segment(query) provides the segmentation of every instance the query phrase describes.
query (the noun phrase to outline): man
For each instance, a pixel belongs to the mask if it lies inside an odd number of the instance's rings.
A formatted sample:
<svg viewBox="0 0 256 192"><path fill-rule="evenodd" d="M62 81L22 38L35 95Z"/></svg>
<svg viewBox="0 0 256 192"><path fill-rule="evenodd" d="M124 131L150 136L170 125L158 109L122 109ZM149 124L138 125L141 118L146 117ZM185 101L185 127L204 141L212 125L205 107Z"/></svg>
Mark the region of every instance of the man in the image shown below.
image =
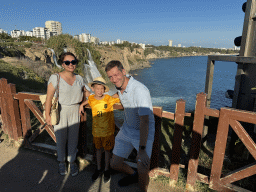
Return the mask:
<svg viewBox="0 0 256 192"><path fill-rule="evenodd" d="M120 61L113 60L108 63L105 70L111 82L116 86L120 100L124 108L124 117L125 115L124 123L115 139L115 144L113 152L113 157L111 160L111 167L115 169L129 174L118 182L119 186L126 186L133 183L139 182L140 187L143 191L147 191L149 180L149 176L148 176L150 165L150 160L154 138L155 126L152 103L149 91L146 86L136 80L131 76L127 76L124 68ZM137 164L138 172L134 170L124 162L124 159L128 157L134 148L137 150Z"/></svg>

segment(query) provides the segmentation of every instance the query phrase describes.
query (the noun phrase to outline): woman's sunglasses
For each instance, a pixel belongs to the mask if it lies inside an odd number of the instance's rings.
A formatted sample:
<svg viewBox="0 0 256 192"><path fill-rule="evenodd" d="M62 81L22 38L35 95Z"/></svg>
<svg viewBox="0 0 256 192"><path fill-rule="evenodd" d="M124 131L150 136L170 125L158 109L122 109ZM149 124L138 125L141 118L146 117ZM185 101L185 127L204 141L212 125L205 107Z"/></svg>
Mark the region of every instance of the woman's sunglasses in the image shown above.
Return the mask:
<svg viewBox="0 0 256 192"><path fill-rule="evenodd" d="M70 62L73 66L74 65L78 64L78 61L76 60L69 61L67 60L68 61L64 61L62 62L66 64L64 65L70 65Z"/></svg>

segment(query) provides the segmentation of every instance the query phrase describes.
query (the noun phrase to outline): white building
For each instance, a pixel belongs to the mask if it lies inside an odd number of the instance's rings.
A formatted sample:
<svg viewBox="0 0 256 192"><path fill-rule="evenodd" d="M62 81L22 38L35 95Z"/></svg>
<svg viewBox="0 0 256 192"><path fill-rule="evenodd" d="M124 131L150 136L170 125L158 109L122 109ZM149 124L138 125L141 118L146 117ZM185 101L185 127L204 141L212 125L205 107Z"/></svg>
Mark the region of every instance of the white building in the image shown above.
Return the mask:
<svg viewBox="0 0 256 192"><path fill-rule="evenodd" d="M109 44L108 43L108 41L101 41L100 44L105 45Z"/></svg>
<svg viewBox="0 0 256 192"><path fill-rule="evenodd" d="M8 32L0 28L0 33L6 33Z"/></svg>
<svg viewBox="0 0 256 192"><path fill-rule="evenodd" d="M145 50L145 44L140 43L139 45Z"/></svg>
<svg viewBox="0 0 256 192"><path fill-rule="evenodd" d="M48 28L40 27L36 27L34 28L33 29L33 36L37 37L38 38L46 39L46 40L50 38L50 32Z"/></svg>
<svg viewBox="0 0 256 192"><path fill-rule="evenodd" d="M90 42L92 43L99 44L100 40L99 42L99 38L92 36L91 37Z"/></svg>
<svg viewBox="0 0 256 192"><path fill-rule="evenodd" d="M12 31L11 32L11 37L13 38L17 38L21 36L25 36L25 31L23 30L14 30Z"/></svg>
<svg viewBox="0 0 256 192"><path fill-rule="evenodd" d="M234 45L233 50L240 50L240 47L236 46L235 47Z"/></svg>
<svg viewBox="0 0 256 192"><path fill-rule="evenodd" d="M86 43L90 42L91 36L91 34L90 34L83 33L79 35L79 41Z"/></svg>
<svg viewBox="0 0 256 192"><path fill-rule="evenodd" d="M60 22L56 21L46 21L45 24L45 28L48 28L50 32L50 35L53 36L59 35L62 34L62 24Z"/></svg>
<svg viewBox="0 0 256 192"><path fill-rule="evenodd" d="M27 31L26 30L25 35L28 36L32 37L33 35L33 31Z"/></svg>
<svg viewBox="0 0 256 192"><path fill-rule="evenodd" d="M173 41L172 40L168 40L169 42L169 47L173 47L172 46Z"/></svg>
<svg viewBox="0 0 256 192"><path fill-rule="evenodd" d="M121 40L119 39L117 39L117 44L121 44Z"/></svg>
<svg viewBox="0 0 256 192"><path fill-rule="evenodd" d="M74 35L74 39L80 40L79 39L79 35Z"/></svg>
<svg viewBox="0 0 256 192"><path fill-rule="evenodd" d="M181 47L181 44L178 44L178 47Z"/></svg>

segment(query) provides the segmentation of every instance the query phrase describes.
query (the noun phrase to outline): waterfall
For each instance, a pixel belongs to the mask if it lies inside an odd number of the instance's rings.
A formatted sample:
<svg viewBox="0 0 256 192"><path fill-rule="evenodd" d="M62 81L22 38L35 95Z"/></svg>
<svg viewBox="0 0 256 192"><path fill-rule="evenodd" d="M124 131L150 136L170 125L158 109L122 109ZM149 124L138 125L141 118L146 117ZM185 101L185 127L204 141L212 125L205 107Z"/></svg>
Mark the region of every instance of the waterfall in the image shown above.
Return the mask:
<svg viewBox="0 0 256 192"><path fill-rule="evenodd" d="M88 64L84 63L84 72L83 70L84 75L84 79L86 84L85 85L86 89L92 92L92 90L86 85L89 83L94 81L92 80L98 77L102 77L102 76L98 70L96 64L93 60L90 52L88 48L87 50L88 54ZM61 65L58 65L55 53L53 49L49 48L52 51L53 55L53 59L55 64L58 68L62 68ZM111 95L115 93L116 93L116 89L110 88L110 91L107 93Z"/></svg>
<svg viewBox="0 0 256 192"><path fill-rule="evenodd" d="M56 66L61 69L62 67L59 65L58 65L55 53L53 49L49 48L53 54L53 59Z"/></svg>
<svg viewBox="0 0 256 192"><path fill-rule="evenodd" d="M90 52L89 49L87 49L88 53L88 58L89 58L88 60L89 68L88 65L87 64L84 64L85 67L85 69L89 69L90 70L91 78L92 78L90 82L94 81L92 80L98 77L101 77L101 75L97 68L97 67L94 61L93 60ZM85 65L87 65L86 67Z"/></svg>
<svg viewBox="0 0 256 192"><path fill-rule="evenodd" d="M102 77L102 76L98 70L96 65L92 58L91 54L89 50L90 49L87 49L88 53L88 64L84 64L84 76L87 84L88 83L93 82L93 78L94 79L98 77ZM114 88L110 87L109 93L108 91L106 94L112 95L116 93L118 91ZM93 92L89 89L86 90L90 90L88 91ZM86 88L88 87L89 88L87 85Z"/></svg>

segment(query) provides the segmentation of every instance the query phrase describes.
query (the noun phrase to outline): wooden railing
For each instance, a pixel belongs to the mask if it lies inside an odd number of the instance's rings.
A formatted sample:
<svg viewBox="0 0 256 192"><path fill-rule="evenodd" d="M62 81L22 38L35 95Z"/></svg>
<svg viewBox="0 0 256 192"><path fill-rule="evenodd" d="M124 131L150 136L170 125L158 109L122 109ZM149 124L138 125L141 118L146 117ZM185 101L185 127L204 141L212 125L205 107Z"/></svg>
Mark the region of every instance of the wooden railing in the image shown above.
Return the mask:
<svg viewBox="0 0 256 192"><path fill-rule="evenodd" d="M221 177L224 158L228 134L229 124L240 138L251 154L256 160L256 145L248 134L239 122L240 121L256 124L256 113L226 108L222 108L219 110L208 108L206 105L207 94L203 93L197 95L192 134L192 139L191 144L186 187L187 190L195 190L195 184L196 180L209 184L210 188L220 191L236 191L245 190L231 184L231 183L252 175L256 173L256 167L255 163L226 175ZM4 132L12 139L16 140L23 139L25 146L31 148L53 153L57 150L53 147L49 148L47 145L41 146L33 146L33 140L45 129L54 141L56 140L52 127L47 125L43 119L41 110L37 107L33 101L39 101L39 94L29 93L16 93L15 85L7 83L7 79L0 79L0 105L2 120L2 127ZM155 118L155 138L152 151L150 176L154 177L158 175L164 175L170 177L170 186L175 186L178 180L179 168L185 166L180 164L180 159L182 135L184 127L184 117L192 115L189 113L185 113L185 100L177 100L175 113L166 112L162 110L162 107L154 107L153 111ZM219 121L214 151L212 167L210 175L205 175L198 173L198 163L205 118L207 116L219 117ZM159 149L162 118L174 120L174 126L173 145L171 159L170 171L164 170L158 167L160 147ZM85 146L87 132L86 123L86 113L81 118L79 134L79 150L82 155L87 153ZM31 133L31 128L30 111L35 115L41 125L38 129ZM122 105L114 105L114 109L122 109Z"/></svg>

